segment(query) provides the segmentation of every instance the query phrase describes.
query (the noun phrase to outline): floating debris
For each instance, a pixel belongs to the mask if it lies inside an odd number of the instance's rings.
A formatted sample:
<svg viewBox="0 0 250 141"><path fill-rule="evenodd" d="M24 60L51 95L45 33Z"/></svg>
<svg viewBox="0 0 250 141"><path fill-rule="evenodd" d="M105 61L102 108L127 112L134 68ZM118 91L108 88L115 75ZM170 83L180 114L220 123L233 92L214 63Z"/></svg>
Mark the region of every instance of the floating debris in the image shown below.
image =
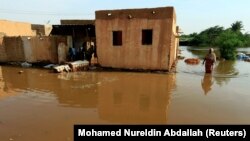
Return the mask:
<svg viewBox="0 0 250 141"><path fill-rule="evenodd" d="M22 65L20 66L25 67L31 67L32 65L32 64L25 62L20 64Z"/></svg>
<svg viewBox="0 0 250 141"><path fill-rule="evenodd" d="M20 70L18 73L21 74L25 71Z"/></svg>
<svg viewBox="0 0 250 141"><path fill-rule="evenodd" d="M180 56L179 54L178 58L179 60L183 60L185 57L184 56Z"/></svg>
<svg viewBox="0 0 250 141"><path fill-rule="evenodd" d="M250 57L249 59L246 59L243 61L250 62Z"/></svg>
<svg viewBox="0 0 250 141"><path fill-rule="evenodd" d="M187 58L189 59L185 59L185 63L193 65L196 65L200 63L200 59L196 58Z"/></svg>
<svg viewBox="0 0 250 141"><path fill-rule="evenodd" d="M70 72L71 71L71 67L70 69L69 65L62 65L54 67L53 66L53 70L58 73L66 72Z"/></svg>
<svg viewBox="0 0 250 141"><path fill-rule="evenodd" d="M51 68L58 66L54 64L50 64L43 67L47 69L53 69Z"/></svg>
<svg viewBox="0 0 250 141"><path fill-rule="evenodd" d="M76 71L87 70L89 66L89 61L85 60L83 61L78 61L70 62L69 65L72 70L72 71Z"/></svg>

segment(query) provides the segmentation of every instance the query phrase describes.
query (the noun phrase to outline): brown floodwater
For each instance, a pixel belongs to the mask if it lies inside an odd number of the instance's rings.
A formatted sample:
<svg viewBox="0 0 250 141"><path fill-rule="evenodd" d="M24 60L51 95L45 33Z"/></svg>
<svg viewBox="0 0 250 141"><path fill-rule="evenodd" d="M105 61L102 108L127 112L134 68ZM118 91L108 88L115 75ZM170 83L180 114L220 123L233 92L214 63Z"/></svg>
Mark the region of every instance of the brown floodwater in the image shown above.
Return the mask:
<svg viewBox="0 0 250 141"><path fill-rule="evenodd" d="M204 74L204 67L202 64L196 65L186 65L183 60L179 60L177 67L177 73L168 74L123 72L81 72L57 74L41 69L0 66L0 141L8 140L27 141L33 140L40 141L73 141L73 125L76 124L250 124L250 95L249 91L250 73L250 63L242 61L218 61L215 66L213 75ZM202 58L208 49L201 48L179 47L182 51L182 56L189 57L197 57ZM242 50L248 52L250 48ZM19 74L20 69L24 72Z"/></svg>

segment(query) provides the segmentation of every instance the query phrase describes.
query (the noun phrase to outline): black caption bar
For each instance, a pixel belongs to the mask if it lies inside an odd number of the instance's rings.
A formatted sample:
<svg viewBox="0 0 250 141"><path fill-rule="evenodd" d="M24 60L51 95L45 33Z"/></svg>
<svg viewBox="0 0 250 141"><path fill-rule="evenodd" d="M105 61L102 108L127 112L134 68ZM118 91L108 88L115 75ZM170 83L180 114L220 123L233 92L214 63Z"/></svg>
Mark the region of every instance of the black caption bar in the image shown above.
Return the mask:
<svg viewBox="0 0 250 141"><path fill-rule="evenodd" d="M87 137L153 137L176 138L199 139L199 140L204 139L211 141L221 139L233 139L238 141L242 140L244 141L249 140L250 129L250 125L74 125L74 141L80 141Z"/></svg>

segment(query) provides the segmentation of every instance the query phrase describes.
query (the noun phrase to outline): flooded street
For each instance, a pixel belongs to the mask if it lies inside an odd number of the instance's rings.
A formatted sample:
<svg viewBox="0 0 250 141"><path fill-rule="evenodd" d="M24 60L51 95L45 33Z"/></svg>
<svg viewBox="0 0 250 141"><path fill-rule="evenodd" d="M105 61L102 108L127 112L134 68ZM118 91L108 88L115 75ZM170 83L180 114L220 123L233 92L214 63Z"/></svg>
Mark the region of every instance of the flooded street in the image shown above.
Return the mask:
<svg viewBox="0 0 250 141"><path fill-rule="evenodd" d="M182 124L250 124L250 111L249 113L250 103L249 85L250 77L250 63L242 61L217 61L212 75L208 74L204 74L205 69L204 68L205 66L200 63L199 65L188 65L182 60L178 62L178 67L176 77L177 77L176 84L176 89L172 93L170 108L168 111L168 118L167 123ZM180 47L182 51L182 56L188 57L197 57L202 58L207 53L207 49L201 48L196 49L189 47ZM241 50L250 53L249 47Z"/></svg>
<svg viewBox="0 0 250 141"><path fill-rule="evenodd" d="M35 69L28 69L4 66L0 66L0 141L14 140L21 141L33 140L40 141L52 141L56 140L65 141L73 141L73 125L76 124L250 124L250 96L249 92L250 72L250 63L242 61L217 61L213 75L204 75L204 65L189 65L185 64L184 60L179 60L177 67L177 73L173 74L142 73L126 72L80 72L59 74L51 73L47 70ZM206 48L196 49L188 47L180 47L183 56L187 58L194 57L202 58L208 50ZM250 53L249 47L240 51ZM20 69L24 72L19 74Z"/></svg>

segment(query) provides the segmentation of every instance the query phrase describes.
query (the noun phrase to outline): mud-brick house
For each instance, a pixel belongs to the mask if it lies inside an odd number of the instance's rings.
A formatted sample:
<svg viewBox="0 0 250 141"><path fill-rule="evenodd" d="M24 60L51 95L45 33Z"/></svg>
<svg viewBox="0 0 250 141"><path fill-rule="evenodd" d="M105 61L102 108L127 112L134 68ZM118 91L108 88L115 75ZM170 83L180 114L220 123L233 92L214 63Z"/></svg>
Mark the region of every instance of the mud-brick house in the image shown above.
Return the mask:
<svg viewBox="0 0 250 141"><path fill-rule="evenodd" d="M161 70L169 71L174 63L176 59L176 55L178 43L177 35L178 35L176 23L176 16L175 11L173 7L160 7L162 8L138 9L110 10L96 11L96 19L95 24L98 61L102 67L108 67L117 68L134 69L138 69Z"/></svg>

